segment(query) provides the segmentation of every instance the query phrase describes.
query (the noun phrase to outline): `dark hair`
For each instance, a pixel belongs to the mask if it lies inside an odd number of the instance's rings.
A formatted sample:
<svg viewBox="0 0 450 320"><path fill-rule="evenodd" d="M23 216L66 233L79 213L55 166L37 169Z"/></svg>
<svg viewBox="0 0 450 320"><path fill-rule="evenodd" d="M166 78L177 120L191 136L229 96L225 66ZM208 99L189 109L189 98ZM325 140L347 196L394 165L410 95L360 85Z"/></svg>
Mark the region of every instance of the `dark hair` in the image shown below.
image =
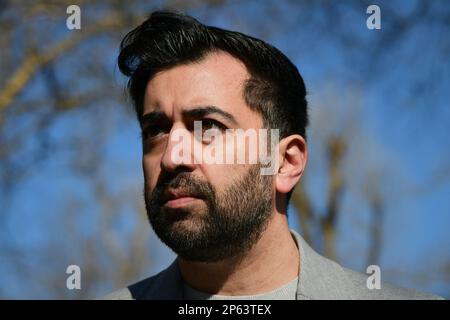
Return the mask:
<svg viewBox="0 0 450 320"><path fill-rule="evenodd" d="M128 87L138 118L142 118L144 93L148 82L155 73L179 65L197 62L209 54L216 51L224 51L243 62L248 70L250 77L244 87L243 95L248 106L262 115L264 126L268 128L279 128L280 139L297 133L306 139L306 128L308 124L306 93L304 82L297 68L282 52L261 40L240 33L204 25L192 17L182 14L166 11L157 11L152 13L148 19L125 36L121 43L118 64L120 71L129 78ZM293 190L286 195L288 203Z"/></svg>

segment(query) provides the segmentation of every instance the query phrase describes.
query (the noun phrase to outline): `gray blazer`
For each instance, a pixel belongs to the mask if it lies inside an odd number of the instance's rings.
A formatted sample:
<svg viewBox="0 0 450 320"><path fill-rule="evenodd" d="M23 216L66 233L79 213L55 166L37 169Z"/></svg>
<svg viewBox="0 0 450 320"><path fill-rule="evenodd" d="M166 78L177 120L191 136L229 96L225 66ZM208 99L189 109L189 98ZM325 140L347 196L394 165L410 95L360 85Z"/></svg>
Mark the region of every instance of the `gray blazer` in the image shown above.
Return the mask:
<svg viewBox="0 0 450 320"><path fill-rule="evenodd" d="M315 252L304 240L299 234L292 230L292 234L298 245L300 256L300 269L296 300L331 300L372 299L442 299L441 297L411 289L405 289L382 283L380 289L368 289L366 283L368 275L349 270ZM101 299L118 299L122 300L139 299L156 299L179 300L183 299L183 282L178 265L176 259L169 267L156 275L114 292Z"/></svg>

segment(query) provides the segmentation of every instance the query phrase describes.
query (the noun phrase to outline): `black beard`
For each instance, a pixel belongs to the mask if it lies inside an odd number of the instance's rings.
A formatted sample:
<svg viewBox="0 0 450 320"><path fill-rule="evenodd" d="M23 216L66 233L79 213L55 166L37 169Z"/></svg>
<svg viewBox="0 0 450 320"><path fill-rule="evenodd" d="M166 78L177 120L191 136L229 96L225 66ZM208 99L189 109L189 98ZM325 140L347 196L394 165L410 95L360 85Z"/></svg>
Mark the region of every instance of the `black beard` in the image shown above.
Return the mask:
<svg viewBox="0 0 450 320"><path fill-rule="evenodd" d="M241 255L247 251L258 241L266 227L273 212L272 188L273 176L260 175L260 165L254 165L239 179L235 181L219 194L209 182L201 180L186 172L175 174L162 173L158 182L152 193L148 195L148 188L145 184L144 194L148 218L157 236L179 256L185 260L203 262L214 262ZM163 207L162 196L167 188L180 188L198 196L203 200L206 206L196 207L197 212L192 212L194 207L176 208Z"/></svg>

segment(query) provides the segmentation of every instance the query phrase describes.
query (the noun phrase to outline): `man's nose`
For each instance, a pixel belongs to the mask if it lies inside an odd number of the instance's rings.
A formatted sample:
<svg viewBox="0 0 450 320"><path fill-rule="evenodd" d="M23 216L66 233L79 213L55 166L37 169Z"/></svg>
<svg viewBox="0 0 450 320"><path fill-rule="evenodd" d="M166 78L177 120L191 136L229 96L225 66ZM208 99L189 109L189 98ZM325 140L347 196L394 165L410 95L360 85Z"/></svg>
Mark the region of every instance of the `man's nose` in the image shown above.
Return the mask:
<svg viewBox="0 0 450 320"><path fill-rule="evenodd" d="M166 171L170 172L181 171L193 171L195 168L195 164L193 152L192 153L194 140L192 135L190 131L185 128L181 126L174 126L169 134L167 144L163 155L161 161L161 168Z"/></svg>

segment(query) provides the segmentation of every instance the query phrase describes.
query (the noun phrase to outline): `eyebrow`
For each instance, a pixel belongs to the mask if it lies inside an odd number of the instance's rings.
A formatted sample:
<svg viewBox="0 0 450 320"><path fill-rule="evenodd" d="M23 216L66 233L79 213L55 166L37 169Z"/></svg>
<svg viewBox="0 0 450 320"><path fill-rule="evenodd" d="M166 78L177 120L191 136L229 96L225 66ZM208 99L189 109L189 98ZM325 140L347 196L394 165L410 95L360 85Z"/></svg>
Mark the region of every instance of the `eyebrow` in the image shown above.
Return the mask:
<svg viewBox="0 0 450 320"><path fill-rule="evenodd" d="M141 125L142 126L147 123L153 124L155 123L164 121L166 119L166 115L161 111L154 111L149 113L148 113L140 117L139 121Z"/></svg>
<svg viewBox="0 0 450 320"><path fill-rule="evenodd" d="M233 115L215 106L200 106L192 109L186 110L182 112L183 116L183 117L190 118L200 118L213 114L218 114L235 125L238 125L237 121Z"/></svg>
<svg viewBox="0 0 450 320"><path fill-rule="evenodd" d="M235 125L239 125L233 115L215 106L199 106L182 112L183 118L197 118L199 119L212 114L218 114ZM153 111L144 115L140 118L140 122L141 126L147 123L152 124L162 122L168 119L164 112L160 111Z"/></svg>

